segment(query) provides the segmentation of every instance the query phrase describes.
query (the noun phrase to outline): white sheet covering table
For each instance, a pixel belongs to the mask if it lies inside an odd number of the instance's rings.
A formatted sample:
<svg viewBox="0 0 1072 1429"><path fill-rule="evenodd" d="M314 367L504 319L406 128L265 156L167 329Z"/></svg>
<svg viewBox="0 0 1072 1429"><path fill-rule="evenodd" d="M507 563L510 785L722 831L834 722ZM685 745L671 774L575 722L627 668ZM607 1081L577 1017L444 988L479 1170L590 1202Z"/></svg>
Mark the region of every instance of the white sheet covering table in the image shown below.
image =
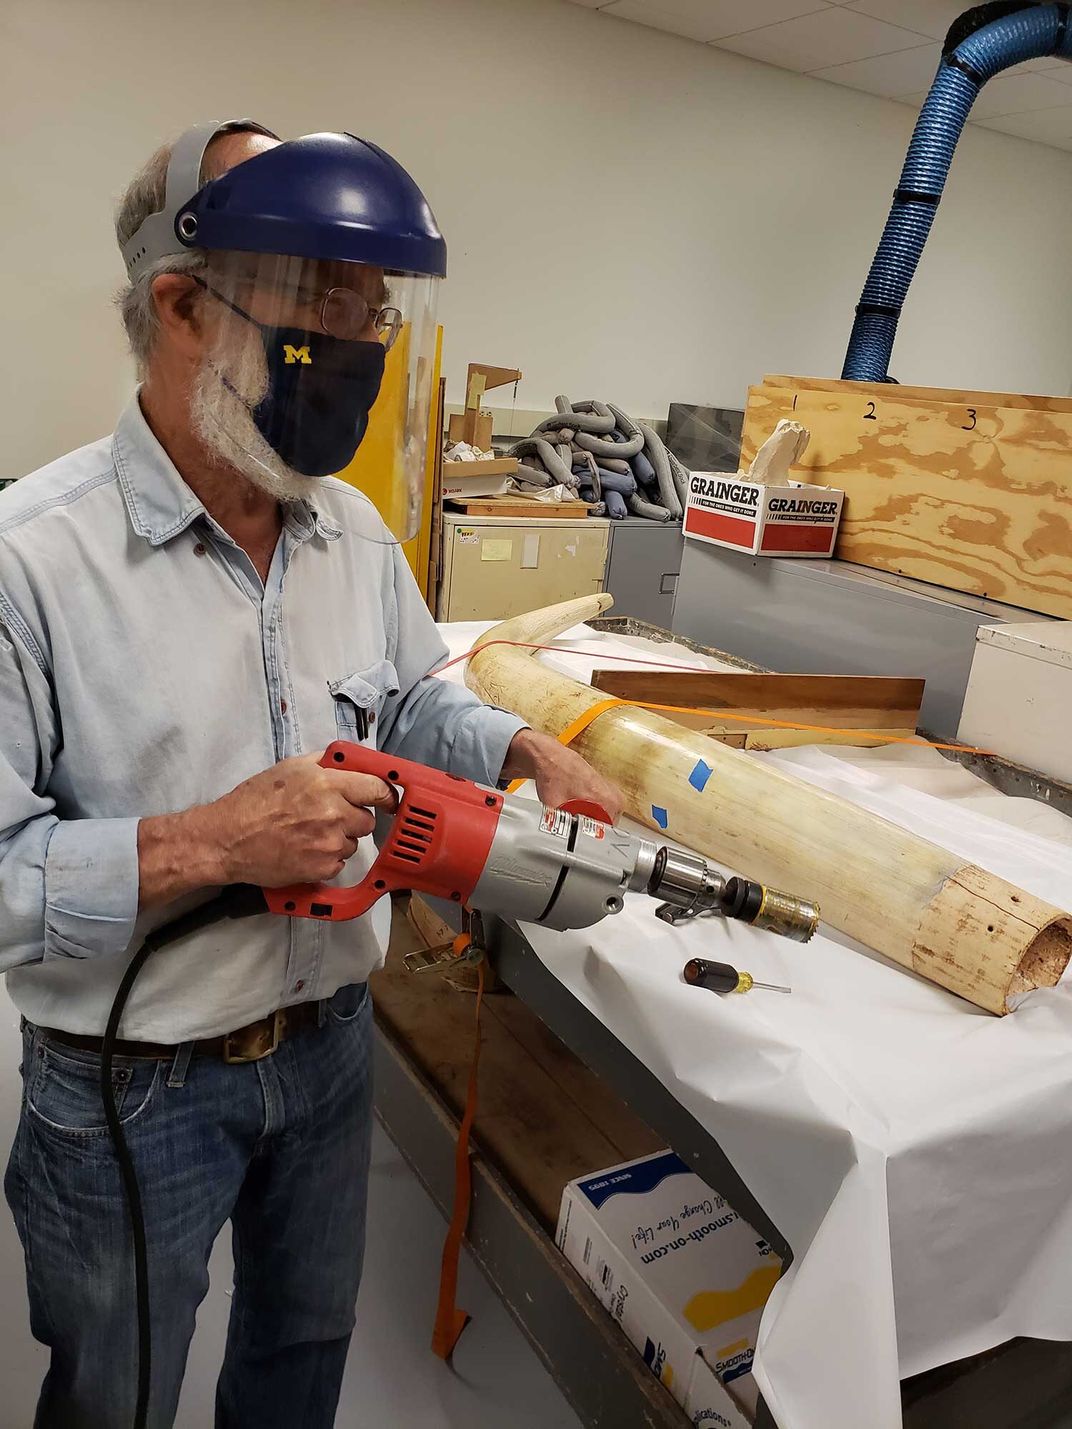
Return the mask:
<svg viewBox="0 0 1072 1429"><path fill-rule="evenodd" d="M1030 994L1010 1017L994 1018L824 926L805 948L744 926L708 919L674 929L656 920L652 900L633 894L622 913L589 930L560 934L526 924L522 931L545 964L683 1104L718 1142L793 1248L795 1259L767 1303L755 1374L781 1429L893 1429L901 1423L899 1379L1022 1336L1072 1340L1072 983ZM867 750L812 746L758 757L969 858L1062 907L1072 907L1072 820L1036 801L1007 797L931 749L899 746ZM792 996L760 992L724 998L684 984L680 969L694 955L729 961L763 980L792 986ZM577 628L556 642L587 653L538 656L579 680L637 650L637 642ZM487 623L442 626L453 655L466 651ZM640 652L687 665L719 668L718 662L641 642ZM443 678L463 678L458 665Z"/></svg>

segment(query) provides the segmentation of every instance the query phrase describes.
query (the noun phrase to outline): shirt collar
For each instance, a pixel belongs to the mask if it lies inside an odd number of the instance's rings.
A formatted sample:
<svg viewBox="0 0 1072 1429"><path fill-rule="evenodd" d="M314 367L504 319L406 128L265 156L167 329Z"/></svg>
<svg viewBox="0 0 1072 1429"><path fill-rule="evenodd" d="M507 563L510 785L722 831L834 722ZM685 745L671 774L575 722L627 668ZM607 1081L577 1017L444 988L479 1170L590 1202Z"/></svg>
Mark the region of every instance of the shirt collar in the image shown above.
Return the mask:
<svg viewBox="0 0 1072 1429"><path fill-rule="evenodd" d="M136 393L119 418L112 442L113 459L131 523L135 531L155 546L163 545L186 529L196 520L207 515L204 505L183 479L147 423ZM296 538L304 540L315 534L330 542L341 536L341 531L323 518L309 501L297 500L284 504L284 522Z"/></svg>

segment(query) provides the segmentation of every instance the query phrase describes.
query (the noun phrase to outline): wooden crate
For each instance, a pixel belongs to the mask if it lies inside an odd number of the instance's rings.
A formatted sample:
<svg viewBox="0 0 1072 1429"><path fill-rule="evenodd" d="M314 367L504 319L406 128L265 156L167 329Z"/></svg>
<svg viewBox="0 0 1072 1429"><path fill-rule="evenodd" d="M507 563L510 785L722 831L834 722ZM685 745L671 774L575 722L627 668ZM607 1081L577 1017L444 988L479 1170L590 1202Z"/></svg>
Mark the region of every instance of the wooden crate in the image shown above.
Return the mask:
<svg viewBox="0 0 1072 1429"><path fill-rule="evenodd" d="M836 554L843 559L1062 618L1072 618L1072 399L771 376L749 391L742 441L742 470L781 418L798 419L812 432L808 448L792 475L798 479L842 488L846 495Z"/></svg>

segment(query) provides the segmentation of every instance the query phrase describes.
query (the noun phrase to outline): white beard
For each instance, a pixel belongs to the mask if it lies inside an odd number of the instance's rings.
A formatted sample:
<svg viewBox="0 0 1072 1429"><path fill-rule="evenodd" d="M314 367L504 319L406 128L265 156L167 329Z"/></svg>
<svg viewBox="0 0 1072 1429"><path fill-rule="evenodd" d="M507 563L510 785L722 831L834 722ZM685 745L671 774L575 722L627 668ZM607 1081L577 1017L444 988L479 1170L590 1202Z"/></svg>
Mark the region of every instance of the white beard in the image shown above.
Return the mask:
<svg viewBox="0 0 1072 1429"><path fill-rule="evenodd" d="M216 352L215 361L203 360L194 383L190 415L197 438L216 461L238 473L277 501L308 500L320 478L303 475L285 463L257 429L250 411L261 399L267 389L267 365L260 339L252 332L235 344L234 352Z"/></svg>

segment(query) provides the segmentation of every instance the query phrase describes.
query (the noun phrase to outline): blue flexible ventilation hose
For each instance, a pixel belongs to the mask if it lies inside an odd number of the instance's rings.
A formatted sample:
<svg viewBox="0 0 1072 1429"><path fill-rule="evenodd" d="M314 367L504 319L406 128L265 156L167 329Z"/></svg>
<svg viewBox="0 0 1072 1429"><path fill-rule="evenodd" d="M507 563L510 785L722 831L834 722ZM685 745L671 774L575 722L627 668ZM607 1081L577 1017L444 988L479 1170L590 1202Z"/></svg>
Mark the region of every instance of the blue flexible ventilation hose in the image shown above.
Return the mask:
<svg viewBox="0 0 1072 1429"><path fill-rule="evenodd" d="M858 306L841 377L852 381L887 382L892 350L901 309L933 222L957 143L973 104L986 81L1014 65L1048 55L1072 61L1072 28L1069 3L1024 4L983 4L965 13L950 29L939 68L916 125L888 218Z"/></svg>

